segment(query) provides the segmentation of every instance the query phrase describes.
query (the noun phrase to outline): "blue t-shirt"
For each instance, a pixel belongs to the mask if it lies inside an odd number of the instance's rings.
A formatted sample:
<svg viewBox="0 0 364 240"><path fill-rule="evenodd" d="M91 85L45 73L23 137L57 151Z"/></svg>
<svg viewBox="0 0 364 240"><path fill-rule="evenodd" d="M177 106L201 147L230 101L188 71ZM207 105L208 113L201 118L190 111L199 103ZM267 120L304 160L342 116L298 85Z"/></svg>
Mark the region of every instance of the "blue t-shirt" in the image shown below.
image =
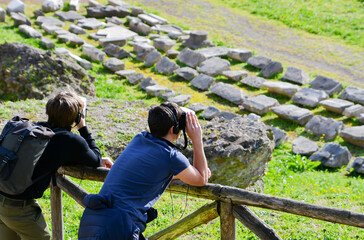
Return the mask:
<svg viewBox="0 0 364 240"><path fill-rule="evenodd" d="M175 148L173 148L164 141L154 137L148 132L143 132L136 135L116 161L112 167L99 194L106 195L112 195L113 202L113 206L121 209L131 214L133 218L145 224L147 217L146 211L155 204L171 181L173 176L178 174L189 166L190 164L187 158Z"/></svg>

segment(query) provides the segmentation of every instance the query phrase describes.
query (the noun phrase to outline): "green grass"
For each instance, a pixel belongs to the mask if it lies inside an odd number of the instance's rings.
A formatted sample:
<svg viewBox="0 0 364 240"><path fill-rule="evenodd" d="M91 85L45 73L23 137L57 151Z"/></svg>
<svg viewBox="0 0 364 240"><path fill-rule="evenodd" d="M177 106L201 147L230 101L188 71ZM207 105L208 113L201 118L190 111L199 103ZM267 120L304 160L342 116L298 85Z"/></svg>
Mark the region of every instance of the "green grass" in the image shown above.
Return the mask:
<svg viewBox="0 0 364 240"><path fill-rule="evenodd" d="M332 37L343 40L349 44L364 47L364 10L363 1L347 0L298 0L294 1L290 0L272 0L268 1L264 0L211 0L211 2L221 2L227 4L232 7L271 19L279 21L292 28L300 29L310 33Z"/></svg>

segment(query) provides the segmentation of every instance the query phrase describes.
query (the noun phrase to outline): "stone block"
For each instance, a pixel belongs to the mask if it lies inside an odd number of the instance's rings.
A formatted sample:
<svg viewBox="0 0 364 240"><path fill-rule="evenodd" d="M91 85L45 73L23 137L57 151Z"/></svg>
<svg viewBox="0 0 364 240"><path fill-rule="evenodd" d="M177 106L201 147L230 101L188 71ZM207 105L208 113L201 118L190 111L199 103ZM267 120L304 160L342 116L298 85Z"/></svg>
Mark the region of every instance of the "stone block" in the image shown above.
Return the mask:
<svg viewBox="0 0 364 240"><path fill-rule="evenodd" d="M7 5L7 12L11 13L13 12L24 13L25 8L25 4L22 1L18 0L14 0L10 1Z"/></svg>
<svg viewBox="0 0 364 240"><path fill-rule="evenodd" d="M31 26L31 22L28 17L27 17L23 14L19 12L12 12L10 13L12 20L13 18L14 24L14 26L26 25Z"/></svg>
<svg viewBox="0 0 364 240"><path fill-rule="evenodd" d="M43 28L43 25L52 26L64 27L65 25L66 24L58 19L52 17L44 16L38 16L35 23L42 26Z"/></svg>
<svg viewBox="0 0 364 240"><path fill-rule="evenodd" d="M193 103L187 106L187 108L188 108L196 113L203 111L207 108L207 106L201 103Z"/></svg>
<svg viewBox="0 0 364 240"><path fill-rule="evenodd" d="M129 21L129 26L130 30L131 30L135 32L143 35L147 35L151 33L152 33L153 29L152 31L151 27L144 23L139 20L133 19Z"/></svg>
<svg viewBox="0 0 364 240"><path fill-rule="evenodd" d="M197 67L197 70L200 72L210 76L214 76L219 75L224 71L230 70L230 62L224 59L218 58L219 57L215 57L208 59L200 63L199 67Z"/></svg>
<svg viewBox="0 0 364 240"><path fill-rule="evenodd" d="M86 18L84 19L80 19L77 23L77 25L85 29L92 30L98 29L106 25L105 23L100 21L95 18Z"/></svg>
<svg viewBox="0 0 364 240"><path fill-rule="evenodd" d="M148 77L146 78L137 86L143 89L143 90L147 90L145 89L149 86L155 85L158 83L150 77Z"/></svg>
<svg viewBox="0 0 364 240"><path fill-rule="evenodd" d="M148 95L159 97L168 92L172 92L172 89L167 88L167 87L156 84L157 85L153 85L146 87L146 91Z"/></svg>
<svg viewBox="0 0 364 240"><path fill-rule="evenodd" d="M259 89L263 87L263 85L266 80L264 78L253 76L248 76L246 77L240 81L241 83L252 87L259 88Z"/></svg>
<svg viewBox="0 0 364 240"><path fill-rule="evenodd" d="M343 92L340 94L339 98L347 100L358 103L364 105L364 89L360 88L352 87L346 87Z"/></svg>
<svg viewBox="0 0 364 240"><path fill-rule="evenodd" d="M357 146L364 147L364 126L357 126L353 127L348 127L341 131L340 136L340 137L344 139L345 141Z"/></svg>
<svg viewBox="0 0 364 240"><path fill-rule="evenodd" d="M115 72L115 74L121 77L122 78L128 78L128 76L129 76L136 73L136 71L134 70L129 69L127 70L123 70Z"/></svg>
<svg viewBox="0 0 364 240"><path fill-rule="evenodd" d="M357 104L346 108L345 109L343 112L343 115L349 117L357 117L361 114L364 113L364 107L362 105L358 104Z"/></svg>
<svg viewBox="0 0 364 240"><path fill-rule="evenodd" d="M173 102L180 106L182 106L186 105L190 102L191 96L189 95L179 95L177 96L168 98L169 103L170 102Z"/></svg>
<svg viewBox="0 0 364 240"><path fill-rule="evenodd" d="M294 67L288 67L285 73L285 74L282 78L282 79L298 84L302 85L308 83L309 81L309 77L302 69Z"/></svg>
<svg viewBox="0 0 364 240"><path fill-rule="evenodd" d="M17 28L19 28L19 31L27 35L28 37L33 38L42 38L42 34L41 33L37 31L33 28L27 25L21 25Z"/></svg>
<svg viewBox="0 0 364 240"><path fill-rule="evenodd" d="M5 22L6 16L6 11L2 8L0 6L0 22Z"/></svg>
<svg viewBox="0 0 364 240"><path fill-rule="evenodd" d="M262 69L260 73L266 78L269 78L279 73L282 73L283 71L283 67L281 63L276 61L272 61L266 66Z"/></svg>
<svg viewBox="0 0 364 240"><path fill-rule="evenodd" d="M319 102L319 104L325 108L326 110L340 114L342 114L345 109L355 104L352 102L340 99L333 98L331 99L327 99Z"/></svg>
<svg viewBox="0 0 364 240"><path fill-rule="evenodd" d="M119 46L124 46L126 44L127 40L125 38L119 37L115 37L111 38L103 38L99 40L99 42L100 46L104 47L110 44L116 45Z"/></svg>
<svg viewBox="0 0 364 240"><path fill-rule="evenodd" d="M176 56L178 56L180 52L176 50L171 49L166 52L166 56L170 58L170 59L174 59L178 57Z"/></svg>
<svg viewBox="0 0 364 240"><path fill-rule="evenodd" d="M157 63L161 60L162 56L161 53L156 50L154 50L148 54L146 60L144 64L146 67L150 67Z"/></svg>
<svg viewBox="0 0 364 240"><path fill-rule="evenodd" d="M132 74L129 74L126 78L128 79L129 83L135 85L139 83L145 79L145 78L144 74L140 73L136 73L136 72Z"/></svg>
<svg viewBox="0 0 364 240"><path fill-rule="evenodd" d="M206 60L206 57L200 53L194 51L188 48L184 48L177 57L178 61L179 61L182 63L183 63L192 68L196 68L198 66L204 61Z"/></svg>
<svg viewBox="0 0 364 240"><path fill-rule="evenodd" d="M118 72L116 71L124 70L125 68L125 63L122 61L116 58L109 58L108 60L103 63L103 66L113 72Z"/></svg>
<svg viewBox="0 0 364 240"><path fill-rule="evenodd" d="M77 11L79 10L80 6L81 0L70 0L69 2L70 10Z"/></svg>
<svg viewBox="0 0 364 240"><path fill-rule="evenodd" d="M179 68L178 64L172 61L167 57L163 57L156 65L155 69L160 73L168 75L173 74L174 71Z"/></svg>
<svg viewBox="0 0 364 240"><path fill-rule="evenodd" d="M298 107L294 105L289 104L287 105L283 105L275 107L274 107L270 110L283 119L285 119L293 121L297 123L302 126L303 126L313 117L313 113L310 111L306 109Z"/></svg>
<svg viewBox="0 0 364 240"><path fill-rule="evenodd" d="M84 19L85 17L72 10L67 12L61 11L57 11L54 15L58 17L63 21L75 22L81 19Z"/></svg>
<svg viewBox="0 0 364 240"><path fill-rule="evenodd" d="M198 73L195 69L188 67L182 67L184 68L180 68L174 71L177 75L178 76L184 79L189 81L196 77L198 74Z"/></svg>
<svg viewBox="0 0 364 240"><path fill-rule="evenodd" d="M210 120L216 117L220 112L221 111L217 108L213 106L208 106L201 115L204 119L209 120Z"/></svg>
<svg viewBox="0 0 364 240"><path fill-rule="evenodd" d="M45 12L54 12L59 10L63 8L64 2L63 4L63 0L44 0L42 3L42 11Z"/></svg>
<svg viewBox="0 0 364 240"><path fill-rule="evenodd" d="M199 90L206 91L211 87L211 85L215 83L215 79L207 75L203 74L199 74L198 76L194 78L191 82L191 85L199 89Z"/></svg>
<svg viewBox="0 0 364 240"><path fill-rule="evenodd" d="M129 57L131 57L131 55L130 53L119 46L113 44L109 44L104 47L104 49L105 53L109 56L112 56L121 59Z"/></svg>
<svg viewBox="0 0 364 240"><path fill-rule="evenodd" d="M45 37L41 38L40 46L46 49L51 49L55 47L55 45L53 41L47 38L43 38Z"/></svg>
<svg viewBox="0 0 364 240"><path fill-rule="evenodd" d="M349 163L351 157L351 153L349 151L347 147L344 147L337 143L326 143L322 149L318 151L311 155L310 160L313 161L319 161L321 162L323 166L333 168L339 168Z"/></svg>
<svg viewBox="0 0 364 240"><path fill-rule="evenodd" d="M274 126L272 129L275 141L275 147L278 147L281 143L285 141L287 137L287 133L284 131L278 128L274 128Z"/></svg>
<svg viewBox="0 0 364 240"><path fill-rule="evenodd" d="M87 15L90 17L94 18L98 18L113 17L113 16L122 18L127 16L130 15L131 11L127 9L119 6L115 6L107 5L109 6L99 7L88 7L87 10Z"/></svg>
<svg viewBox="0 0 364 240"><path fill-rule="evenodd" d="M106 54L104 52L97 48L93 46L88 44L84 44L82 48L82 53L89 57L90 58L94 61L103 62L106 60Z"/></svg>
<svg viewBox="0 0 364 240"><path fill-rule="evenodd" d="M191 31L188 39L182 43L185 46L189 48L196 49L206 47L214 47L215 45L209 40L208 39L208 33L203 31Z"/></svg>
<svg viewBox="0 0 364 240"><path fill-rule="evenodd" d="M294 154L309 155L310 155L317 151L319 149L318 144L306 138L301 136L299 136L299 137L292 141L292 150Z"/></svg>
<svg viewBox="0 0 364 240"><path fill-rule="evenodd" d="M275 81L266 81L263 83L263 87L265 87L268 91L273 93L280 94L290 97L291 97L301 88L297 85L285 82Z"/></svg>
<svg viewBox="0 0 364 240"><path fill-rule="evenodd" d="M237 82L241 80L241 79L246 77L248 76L248 72L244 70L237 71L231 70L227 70L229 71L224 71L223 70L222 75L225 77L235 82Z"/></svg>
<svg viewBox="0 0 364 240"><path fill-rule="evenodd" d="M322 137L326 140L332 140L344 129L344 125L342 121L337 121L331 118L327 118L319 115L316 115L306 124L305 129L306 132L311 133L318 137Z"/></svg>
<svg viewBox="0 0 364 240"><path fill-rule="evenodd" d="M342 84L338 81L334 79L318 75L310 84L313 89L322 90L326 92L329 96L332 96L334 94L341 92L343 88Z"/></svg>
<svg viewBox="0 0 364 240"><path fill-rule="evenodd" d="M247 61L248 64L256 68L261 69L265 68L268 64L272 62L272 60L268 57L264 55L257 55L259 56L254 56L249 58Z"/></svg>
<svg viewBox="0 0 364 240"><path fill-rule="evenodd" d="M243 49L230 49L228 53L228 57L234 60L242 62L247 62L247 61L251 56L252 58L252 52L251 50Z"/></svg>
<svg viewBox="0 0 364 240"><path fill-rule="evenodd" d="M248 96L244 91L232 85L219 82L211 87L210 91L215 94L235 104L242 104L244 101Z"/></svg>
<svg viewBox="0 0 364 240"><path fill-rule="evenodd" d="M153 45L156 49L163 50L161 51L166 52L172 48L176 43L175 41L168 38L158 38L153 40Z"/></svg>
<svg viewBox="0 0 364 240"><path fill-rule="evenodd" d="M230 49L226 47L206 47L208 48L203 48L196 50L195 51L202 54L203 55L208 59L208 58L217 57L226 57Z"/></svg>
<svg viewBox="0 0 364 240"><path fill-rule="evenodd" d="M104 7L106 6L102 4L95 0L90 0L88 1L89 3L89 7L94 7L99 8Z"/></svg>
<svg viewBox="0 0 364 240"><path fill-rule="evenodd" d="M353 170L353 171L359 174L364 174L364 158L362 157L357 157L349 166L346 170L350 172L352 168Z"/></svg>
<svg viewBox="0 0 364 240"><path fill-rule="evenodd" d="M279 102L275 99L264 95L257 95L259 96L250 97L246 98L243 103L244 108L251 112L253 112L257 114L262 115L269 112L273 106L279 106Z"/></svg>
<svg viewBox="0 0 364 240"><path fill-rule="evenodd" d="M86 30L78 26L72 24L71 26L70 24L69 31L71 32L78 35L79 34L86 34Z"/></svg>
<svg viewBox="0 0 364 240"><path fill-rule="evenodd" d="M319 103L321 101L329 98L328 94L324 91L322 90L318 90L310 88L303 88L301 89L295 93L291 100L292 100L293 103L299 104L303 106L316 107Z"/></svg>

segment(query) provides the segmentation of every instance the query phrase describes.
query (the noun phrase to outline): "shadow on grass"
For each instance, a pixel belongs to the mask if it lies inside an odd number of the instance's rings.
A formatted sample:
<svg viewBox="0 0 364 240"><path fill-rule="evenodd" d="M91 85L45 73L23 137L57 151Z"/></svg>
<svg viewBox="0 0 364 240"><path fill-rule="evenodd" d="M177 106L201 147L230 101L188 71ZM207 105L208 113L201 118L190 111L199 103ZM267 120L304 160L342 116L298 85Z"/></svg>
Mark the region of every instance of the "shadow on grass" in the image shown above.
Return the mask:
<svg viewBox="0 0 364 240"><path fill-rule="evenodd" d="M206 93L206 96L210 99L217 102L222 105L230 107L236 107L236 104L232 103L225 99L221 97L214 94L214 93L208 92L210 93Z"/></svg>
<svg viewBox="0 0 364 240"><path fill-rule="evenodd" d="M282 119L277 116L276 118L266 120L265 123L266 124L275 127L277 127L285 131L296 131L297 129L303 127L298 124L298 123L288 120Z"/></svg>
<svg viewBox="0 0 364 240"><path fill-rule="evenodd" d="M364 175L360 174L359 174L356 172L352 171L344 175L351 178L361 179L364 179Z"/></svg>

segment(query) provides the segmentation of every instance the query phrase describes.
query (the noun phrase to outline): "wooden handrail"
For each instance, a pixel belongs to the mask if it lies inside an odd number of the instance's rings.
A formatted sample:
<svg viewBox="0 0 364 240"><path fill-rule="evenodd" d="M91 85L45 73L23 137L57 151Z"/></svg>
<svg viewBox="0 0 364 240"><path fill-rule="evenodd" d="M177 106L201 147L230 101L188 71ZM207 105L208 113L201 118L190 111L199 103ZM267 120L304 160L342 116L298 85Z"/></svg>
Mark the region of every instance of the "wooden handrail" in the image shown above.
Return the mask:
<svg viewBox="0 0 364 240"><path fill-rule="evenodd" d="M335 208L317 205L289 199L248 191L243 189L215 184L208 184L203 187L190 186L178 180L174 180L166 190L170 192L180 194L187 194L191 196L206 199L217 201L230 202L237 205L245 205L263 208L285 212L307 217L313 218L330 222L364 228L364 214L359 213L344 209ZM58 173L66 173L69 175L74 177L98 181L104 181L106 177L108 170L107 168L98 168L96 169L88 167L62 167Z"/></svg>
<svg viewBox="0 0 364 240"><path fill-rule="evenodd" d="M179 236L193 228L206 222L210 221L220 215L221 239L235 239L235 218L240 221L253 232L262 239L281 239L274 230L262 221L244 205L252 206L285 212L317 219L337 223L364 228L364 214L358 213L343 209L327 207L279 197L247 191L242 189L215 184L208 184L202 187L190 186L178 180L174 180L166 190L173 193L182 194L187 194L194 197L212 200L216 201L203 207L178 222L163 230L153 235L148 239L172 239ZM106 168L94 168L74 166L70 167L61 167L58 171L59 174L56 179L58 187L77 201L80 205L84 207L82 200L88 193L69 178L62 175L68 175L75 178L104 182L109 170ZM58 232L52 234L54 240L63 240L63 223L62 219L54 215L62 214L62 200L58 188L52 188L52 202L52 222L60 225L54 227Z"/></svg>

